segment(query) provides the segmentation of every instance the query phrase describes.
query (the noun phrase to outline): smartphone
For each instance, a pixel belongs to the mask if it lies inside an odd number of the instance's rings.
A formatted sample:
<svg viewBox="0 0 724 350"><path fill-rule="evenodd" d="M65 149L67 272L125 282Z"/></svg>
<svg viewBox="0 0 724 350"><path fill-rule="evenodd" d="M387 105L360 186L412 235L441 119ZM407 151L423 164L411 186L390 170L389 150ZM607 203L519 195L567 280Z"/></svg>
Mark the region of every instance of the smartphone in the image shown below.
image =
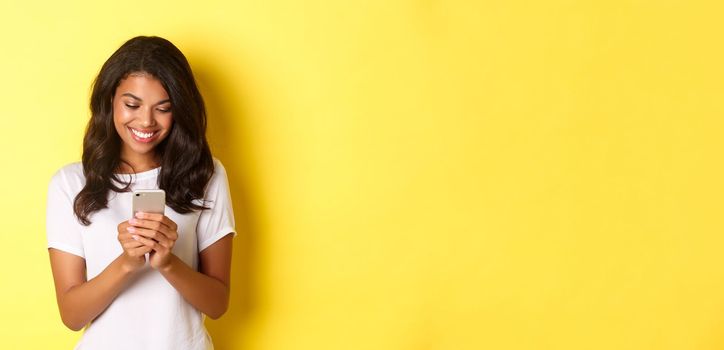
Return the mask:
<svg viewBox="0 0 724 350"><path fill-rule="evenodd" d="M165 214L165 190L149 189L133 190L132 211L132 217L138 212Z"/></svg>

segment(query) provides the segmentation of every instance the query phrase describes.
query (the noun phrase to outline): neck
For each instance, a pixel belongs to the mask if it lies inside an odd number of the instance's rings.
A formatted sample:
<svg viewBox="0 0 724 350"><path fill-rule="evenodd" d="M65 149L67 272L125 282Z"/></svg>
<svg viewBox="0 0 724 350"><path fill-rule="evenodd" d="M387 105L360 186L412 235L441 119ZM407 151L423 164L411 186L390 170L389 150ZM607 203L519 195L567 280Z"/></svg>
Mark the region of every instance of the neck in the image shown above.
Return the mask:
<svg viewBox="0 0 724 350"><path fill-rule="evenodd" d="M153 169L158 167L161 163L159 157L155 153L151 154L122 154L125 152L122 152L121 157L121 162L119 165L118 173L137 173L142 172Z"/></svg>

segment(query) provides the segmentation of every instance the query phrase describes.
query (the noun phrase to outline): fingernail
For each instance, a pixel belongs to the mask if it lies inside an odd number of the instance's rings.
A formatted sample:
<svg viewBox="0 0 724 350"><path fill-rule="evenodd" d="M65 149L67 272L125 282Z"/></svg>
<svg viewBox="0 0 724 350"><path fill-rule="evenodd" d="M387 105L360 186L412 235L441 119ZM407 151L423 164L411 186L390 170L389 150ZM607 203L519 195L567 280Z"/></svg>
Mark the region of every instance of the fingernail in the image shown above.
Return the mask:
<svg viewBox="0 0 724 350"><path fill-rule="evenodd" d="M138 223L136 219L130 219L129 222L129 224L134 225Z"/></svg>
<svg viewBox="0 0 724 350"><path fill-rule="evenodd" d="M138 212L134 215L138 218L143 218L144 213L142 212Z"/></svg>
<svg viewBox="0 0 724 350"><path fill-rule="evenodd" d="M137 240L138 240L138 236L136 235L132 235L132 239Z"/></svg>
<svg viewBox="0 0 724 350"><path fill-rule="evenodd" d="M132 226L128 226L127 229L128 232L135 232L135 227Z"/></svg>

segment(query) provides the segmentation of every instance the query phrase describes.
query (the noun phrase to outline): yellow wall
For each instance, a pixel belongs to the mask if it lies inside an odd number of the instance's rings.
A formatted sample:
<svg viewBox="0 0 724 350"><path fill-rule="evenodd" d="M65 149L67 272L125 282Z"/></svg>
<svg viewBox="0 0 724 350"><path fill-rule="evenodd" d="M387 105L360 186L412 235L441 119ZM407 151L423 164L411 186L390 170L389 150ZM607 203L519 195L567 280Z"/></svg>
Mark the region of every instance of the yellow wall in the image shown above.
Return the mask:
<svg viewBox="0 0 724 350"><path fill-rule="evenodd" d="M2 215L0 266L0 349L70 349L79 335L63 328L56 309L44 233L45 192L50 175L65 163L79 160L90 84L103 62L126 39L140 34L165 36L188 56L209 106L211 147L229 170L239 232L235 246L232 309L220 320L207 322L218 349L724 349L724 216L721 212L724 193L724 50L721 17L724 6L713 1L388 1L209 1L46 2L0 1L0 211Z"/></svg>

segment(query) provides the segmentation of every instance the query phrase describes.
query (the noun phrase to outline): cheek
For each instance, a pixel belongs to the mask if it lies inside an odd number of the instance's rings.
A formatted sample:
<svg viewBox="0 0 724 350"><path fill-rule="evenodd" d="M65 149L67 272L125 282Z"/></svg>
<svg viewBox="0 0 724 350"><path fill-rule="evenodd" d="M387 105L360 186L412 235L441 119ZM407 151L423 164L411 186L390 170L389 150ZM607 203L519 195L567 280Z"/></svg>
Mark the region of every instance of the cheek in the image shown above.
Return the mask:
<svg viewBox="0 0 724 350"><path fill-rule="evenodd" d="M170 129L173 124L173 119L172 115L168 114L170 115L160 117L157 121L164 129Z"/></svg>
<svg viewBox="0 0 724 350"><path fill-rule="evenodd" d="M117 127L119 126L123 126L127 123L132 120L132 117L130 113L126 110L122 108L116 107L115 107L113 111L113 120Z"/></svg>
<svg viewBox="0 0 724 350"><path fill-rule="evenodd" d="M126 124L132 120L132 118L128 112L120 108L114 108L113 113L113 120L116 131L121 138L127 137Z"/></svg>

